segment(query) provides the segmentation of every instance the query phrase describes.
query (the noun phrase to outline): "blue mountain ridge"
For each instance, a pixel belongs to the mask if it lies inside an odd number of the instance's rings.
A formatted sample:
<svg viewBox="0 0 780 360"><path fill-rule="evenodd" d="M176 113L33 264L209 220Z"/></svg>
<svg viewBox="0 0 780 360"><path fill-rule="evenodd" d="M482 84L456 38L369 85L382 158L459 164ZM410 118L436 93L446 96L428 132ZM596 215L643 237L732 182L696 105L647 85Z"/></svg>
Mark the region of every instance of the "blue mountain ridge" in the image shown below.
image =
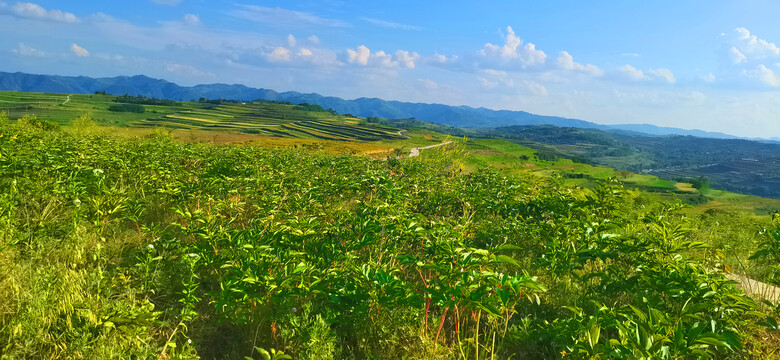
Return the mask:
<svg viewBox="0 0 780 360"><path fill-rule="evenodd" d="M183 101L196 100L201 98L249 101L259 99L315 104L341 113L367 117L371 116L394 119L413 118L433 123L465 128L491 128L515 125L551 125L601 130L638 135L664 136L675 135L730 139L738 137L722 133L666 127L644 124L603 125L587 121L554 116L537 115L523 111L496 110L465 106L389 101L376 98L360 98L349 100L312 93L282 92L266 89L249 87L239 84L208 84L185 87L165 80L152 78L142 75L105 78L94 78L83 76L36 75L36 74L0 72L0 90L8 91L89 94L100 91L118 95L126 94Z"/></svg>

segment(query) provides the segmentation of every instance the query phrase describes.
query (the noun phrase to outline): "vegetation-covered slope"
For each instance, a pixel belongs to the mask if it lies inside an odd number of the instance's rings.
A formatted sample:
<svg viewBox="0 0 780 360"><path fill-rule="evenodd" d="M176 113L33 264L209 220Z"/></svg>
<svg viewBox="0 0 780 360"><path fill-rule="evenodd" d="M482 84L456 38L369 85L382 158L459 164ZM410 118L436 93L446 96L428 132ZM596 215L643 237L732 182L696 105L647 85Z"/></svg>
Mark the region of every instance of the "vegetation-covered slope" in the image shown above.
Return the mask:
<svg viewBox="0 0 780 360"><path fill-rule="evenodd" d="M431 124L411 119L392 120L370 119L378 123L406 127L427 129L457 135L467 135L473 138L488 138L505 140L584 163L653 175L670 180L689 182L694 179L706 177L713 188L780 199L780 143L769 141L765 142L740 139L718 139L687 136L650 136L629 132L611 132L594 129L586 129L546 125L534 126L512 126L493 129L463 129Z"/></svg>
<svg viewBox="0 0 780 360"><path fill-rule="evenodd" d="M376 141L390 139L400 139L396 129L373 124L362 124L353 116L345 116L324 109L317 105L263 102L242 102L202 99L198 102L181 102L152 98L98 94L80 95L5 92L0 92L0 111L5 111L12 120L27 114L34 114L40 119L60 124L68 124L71 120L89 112L99 124L126 127L165 127L173 129L229 131L282 137L350 141Z"/></svg>
<svg viewBox="0 0 780 360"><path fill-rule="evenodd" d="M756 304L721 274L723 249L710 248L721 235L705 236L699 222L675 212L681 205L655 201L653 196L625 189L611 180L592 190L568 187L555 178L508 176L488 167L465 173L454 150L429 150L415 159L380 161L354 156L334 156L294 150L270 150L249 146L176 143L162 133L134 140L104 136L84 119L60 132L29 120L0 127L0 349L4 358L260 358L272 348L298 359L362 358L504 358L527 359L582 358L766 358L773 345L758 323L766 319Z"/></svg>
<svg viewBox="0 0 780 360"><path fill-rule="evenodd" d="M540 126L538 127L510 127L497 129L496 133L509 138L523 139L550 145L562 154L602 165L631 171L648 173L669 179L688 179L702 177L708 177L713 187L726 190L776 198L780 198L780 142L764 142L736 139L711 139L686 136L648 136L612 133L596 130Z"/></svg>

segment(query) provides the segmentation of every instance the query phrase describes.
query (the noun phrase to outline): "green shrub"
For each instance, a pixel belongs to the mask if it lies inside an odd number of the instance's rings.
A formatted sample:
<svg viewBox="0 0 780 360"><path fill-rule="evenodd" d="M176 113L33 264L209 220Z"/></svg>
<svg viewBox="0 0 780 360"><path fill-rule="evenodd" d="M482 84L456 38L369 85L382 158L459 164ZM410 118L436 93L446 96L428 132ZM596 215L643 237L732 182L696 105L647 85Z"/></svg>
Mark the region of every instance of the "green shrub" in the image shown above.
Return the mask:
<svg viewBox="0 0 780 360"><path fill-rule="evenodd" d="M138 104L126 104L114 104L109 106L108 110L115 112L124 112L141 113L145 113L145 106Z"/></svg>
<svg viewBox="0 0 780 360"><path fill-rule="evenodd" d="M50 131L59 130L60 126L58 124L54 123L44 120L38 119L36 115L32 114L26 114L17 120L17 123L20 127L45 131Z"/></svg>

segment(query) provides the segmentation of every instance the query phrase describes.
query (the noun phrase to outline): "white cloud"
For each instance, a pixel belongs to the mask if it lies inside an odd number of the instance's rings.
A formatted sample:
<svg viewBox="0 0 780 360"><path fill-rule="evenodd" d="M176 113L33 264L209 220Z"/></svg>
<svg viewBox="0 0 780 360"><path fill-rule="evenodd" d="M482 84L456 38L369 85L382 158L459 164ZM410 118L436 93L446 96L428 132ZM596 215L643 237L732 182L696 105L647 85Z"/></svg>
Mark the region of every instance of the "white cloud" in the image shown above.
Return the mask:
<svg viewBox="0 0 780 360"><path fill-rule="evenodd" d="M427 62L440 63L444 63L447 61L447 57L444 55L439 54L435 54L433 55L432 55L427 58L426 59Z"/></svg>
<svg viewBox="0 0 780 360"><path fill-rule="evenodd" d="M443 65L449 63L453 63L458 61L459 57L454 55L450 57L436 53L424 58L423 62L430 65Z"/></svg>
<svg viewBox="0 0 780 360"><path fill-rule="evenodd" d="M240 5L236 8L228 13L237 18L275 26L290 27L320 26L329 27L345 27L349 26L345 22L335 19L324 18L311 13L289 10L277 7L275 8L252 5Z"/></svg>
<svg viewBox="0 0 780 360"><path fill-rule="evenodd" d="M119 21L117 19L107 14L101 12L97 12L89 15L85 17L85 20L90 23L98 23L115 22Z"/></svg>
<svg viewBox="0 0 780 360"><path fill-rule="evenodd" d="M300 56L310 56L313 54L310 50L305 48L301 48L298 52L297 55Z"/></svg>
<svg viewBox="0 0 780 360"><path fill-rule="evenodd" d="M521 87L526 91L534 95L548 95L548 91L542 84L532 81L524 80L520 82Z"/></svg>
<svg viewBox="0 0 780 360"><path fill-rule="evenodd" d="M561 54L557 60L558 65L563 69L568 70L580 71L581 72L596 76L600 76L603 75L603 70L594 65L589 64L585 65L578 63L574 62L573 57L566 51L562 51Z"/></svg>
<svg viewBox="0 0 780 360"><path fill-rule="evenodd" d="M288 61L291 59L289 50L283 47L276 47L271 53L267 54L267 58L272 61L281 62Z"/></svg>
<svg viewBox="0 0 780 360"><path fill-rule="evenodd" d="M435 81L425 78L427 79L418 79L418 80L422 85L425 88L429 90L435 90L439 88L439 86Z"/></svg>
<svg viewBox="0 0 780 360"><path fill-rule="evenodd" d="M672 71L664 68L650 69L645 72L630 65L627 64L617 68L618 72L626 78L637 81L642 80L661 80L671 84L675 83L676 79Z"/></svg>
<svg viewBox="0 0 780 360"><path fill-rule="evenodd" d="M479 77L478 79L483 87L487 89L491 89L496 87L497 85L498 87L498 82L489 80L483 77Z"/></svg>
<svg viewBox="0 0 780 360"><path fill-rule="evenodd" d="M743 27L739 27L734 30L732 41L733 46L730 50L732 55L732 59L737 63L748 60L758 60L766 58L780 56L780 49L776 45L751 34L750 31Z"/></svg>
<svg viewBox="0 0 780 360"><path fill-rule="evenodd" d="M289 34L287 38L287 42L290 48L291 47L295 47L297 42L295 37L291 34Z"/></svg>
<svg viewBox="0 0 780 360"><path fill-rule="evenodd" d="M189 25L198 25L202 24L201 20L200 19L197 15L191 14L186 14L183 18L183 23Z"/></svg>
<svg viewBox="0 0 780 360"><path fill-rule="evenodd" d="M280 66L305 68L324 73L333 73L340 63L335 52L315 46L302 39L296 39L296 47L291 47L286 44L287 36L281 37L261 33L224 30L215 27L187 26L182 20L163 22L158 22L153 26L141 26L105 15L95 15L84 18L83 26L102 40L107 40L119 47L125 47L147 53L164 52L159 56L171 62L183 62L197 61L196 65L204 69L214 69L229 59L234 64L222 69L224 75L236 70L235 65L253 67L255 71L266 71ZM244 81L245 77L238 76L229 81ZM164 66L148 70L150 75ZM312 55L306 55L302 48L306 49ZM98 57L96 52L92 57Z"/></svg>
<svg viewBox="0 0 780 360"><path fill-rule="evenodd" d="M411 69L415 69L415 62L421 57L415 52L411 53L403 50L399 50L393 55L388 54L383 51L378 51L372 54L369 48L363 45L361 45L355 49L347 49L347 62L354 64L358 64L363 66L372 65L384 67L394 67L401 66Z"/></svg>
<svg viewBox="0 0 780 360"><path fill-rule="evenodd" d="M361 45L355 50L351 49L347 49L348 59L349 63L356 63L364 66L368 64L368 61L371 55L369 50L365 45Z"/></svg>
<svg viewBox="0 0 780 360"><path fill-rule="evenodd" d="M617 69L621 74L630 79L635 80L641 80L647 78L642 70L637 69L630 65L627 64L622 66Z"/></svg>
<svg viewBox="0 0 780 360"><path fill-rule="evenodd" d="M90 55L88 51L84 48L74 43L73 43L70 48L71 50L76 56L81 57L87 57Z"/></svg>
<svg viewBox="0 0 780 360"><path fill-rule="evenodd" d="M709 74L700 77L702 81L709 83L712 83L716 81L717 79L716 75L715 75L712 73L707 73Z"/></svg>
<svg viewBox="0 0 780 360"><path fill-rule="evenodd" d="M575 65L581 65L582 64L578 64L573 61L573 57L566 51L562 51L558 59L557 58L558 65L562 68L569 70L573 69L577 66Z"/></svg>
<svg viewBox="0 0 780 360"><path fill-rule="evenodd" d="M515 61L520 63L523 67L543 64L546 59L546 55L542 50L537 50L534 44L530 43L523 45L523 41L518 37L510 26L508 26L504 45L502 46L486 43L482 50L479 51L479 55L491 59L495 59L506 62Z"/></svg>
<svg viewBox="0 0 780 360"><path fill-rule="evenodd" d="M320 39L315 35L312 35L307 38L307 39L310 43L316 45L320 43Z"/></svg>
<svg viewBox="0 0 780 360"><path fill-rule="evenodd" d="M622 55L620 56L627 57L638 57L642 56L638 53L634 52L625 52L620 54Z"/></svg>
<svg viewBox="0 0 780 360"><path fill-rule="evenodd" d="M423 29L422 27L394 22L386 20L371 18L363 17L361 19L372 24L382 27L394 29L409 30L418 31Z"/></svg>
<svg viewBox="0 0 780 360"><path fill-rule="evenodd" d="M675 83L676 81L674 74L668 69L662 68L657 68L659 69L654 69L648 70L648 73L662 79L671 84Z"/></svg>
<svg viewBox="0 0 780 360"><path fill-rule="evenodd" d="M760 63L755 69L749 70L744 70L743 72L747 77L753 78L762 82L767 85L774 87L780 86L780 77L775 72L764 65Z"/></svg>
<svg viewBox="0 0 780 360"><path fill-rule="evenodd" d="M490 69L486 69L482 72L488 75L495 76L507 76L508 74L507 72L498 70Z"/></svg>
<svg viewBox="0 0 780 360"><path fill-rule="evenodd" d="M378 51L371 55L370 55L369 59L373 65L377 65L381 67L392 67L397 64L394 64L392 55L388 54L383 51Z"/></svg>
<svg viewBox="0 0 780 360"><path fill-rule="evenodd" d="M202 78L215 78L216 76L211 73L202 71L190 65L176 63L166 64L166 70L169 72L189 77Z"/></svg>
<svg viewBox="0 0 780 360"><path fill-rule="evenodd" d="M737 48L732 46L729 51L729 54L733 63L738 64L744 61L746 61L747 57L738 49Z"/></svg>
<svg viewBox="0 0 780 360"><path fill-rule="evenodd" d="M20 2L7 9L0 9L4 12L9 13L18 17L32 19L70 23L76 23L81 20L72 13L65 12L58 10L48 10L34 3L22 3Z"/></svg>
<svg viewBox="0 0 780 360"><path fill-rule="evenodd" d="M32 47L26 45L22 43L20 43L17 48L11 50L11 52L17 55L25 57L45 57L46 53L45 52Z"/></svg>
<svg viewBox="0 0 780 360"><path fill-rule="evenodd" d="M113 54L97 53L95 54L91 54L92 57L111 64L112 67L119 67L137 69L142 68L150 63L149 60L144 58L135 56L127 57L121 55Z"/></svg>
<svg viewBox="0 0 780 360"><path fill-rule="evenodd" d="M518 78L506 72L492 69L486 69L481 72L487 76L477 78L483 88L488 90L498 88L501 93L505 93L515 92L527 95L547 95L548 91L547 88L538 82L527 79Z"/></svg>
<svg viewBox="0 0 780 360"><path fill-rule="evenodd" d="M410 69L415 69L415 61L420 58L419 54L401 50L398 50L395 54L395 59L403 66Z"/></svg>

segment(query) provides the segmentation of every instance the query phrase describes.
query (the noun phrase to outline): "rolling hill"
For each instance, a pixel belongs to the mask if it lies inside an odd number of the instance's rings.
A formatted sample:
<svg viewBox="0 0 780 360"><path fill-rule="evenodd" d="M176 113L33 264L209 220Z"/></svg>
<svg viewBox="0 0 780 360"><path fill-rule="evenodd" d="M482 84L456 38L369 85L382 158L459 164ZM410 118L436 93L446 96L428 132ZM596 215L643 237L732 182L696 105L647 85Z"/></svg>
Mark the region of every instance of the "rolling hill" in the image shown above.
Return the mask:
<svg viewBox="0 0 780 360"><path fill-rule="evenodd" d="M520 143L534 142L550 146L562 156L614 168L659 176L663 178L681 180L704 177L709 179L713 187L732 191L780 199L780 145L776 142L764 142L741 139L718 139L689 136L641 136L636 133L615 133L592 129L564 128L546 125L542 126L513 126L481 131L479 135L501 138Z"/></svg>

